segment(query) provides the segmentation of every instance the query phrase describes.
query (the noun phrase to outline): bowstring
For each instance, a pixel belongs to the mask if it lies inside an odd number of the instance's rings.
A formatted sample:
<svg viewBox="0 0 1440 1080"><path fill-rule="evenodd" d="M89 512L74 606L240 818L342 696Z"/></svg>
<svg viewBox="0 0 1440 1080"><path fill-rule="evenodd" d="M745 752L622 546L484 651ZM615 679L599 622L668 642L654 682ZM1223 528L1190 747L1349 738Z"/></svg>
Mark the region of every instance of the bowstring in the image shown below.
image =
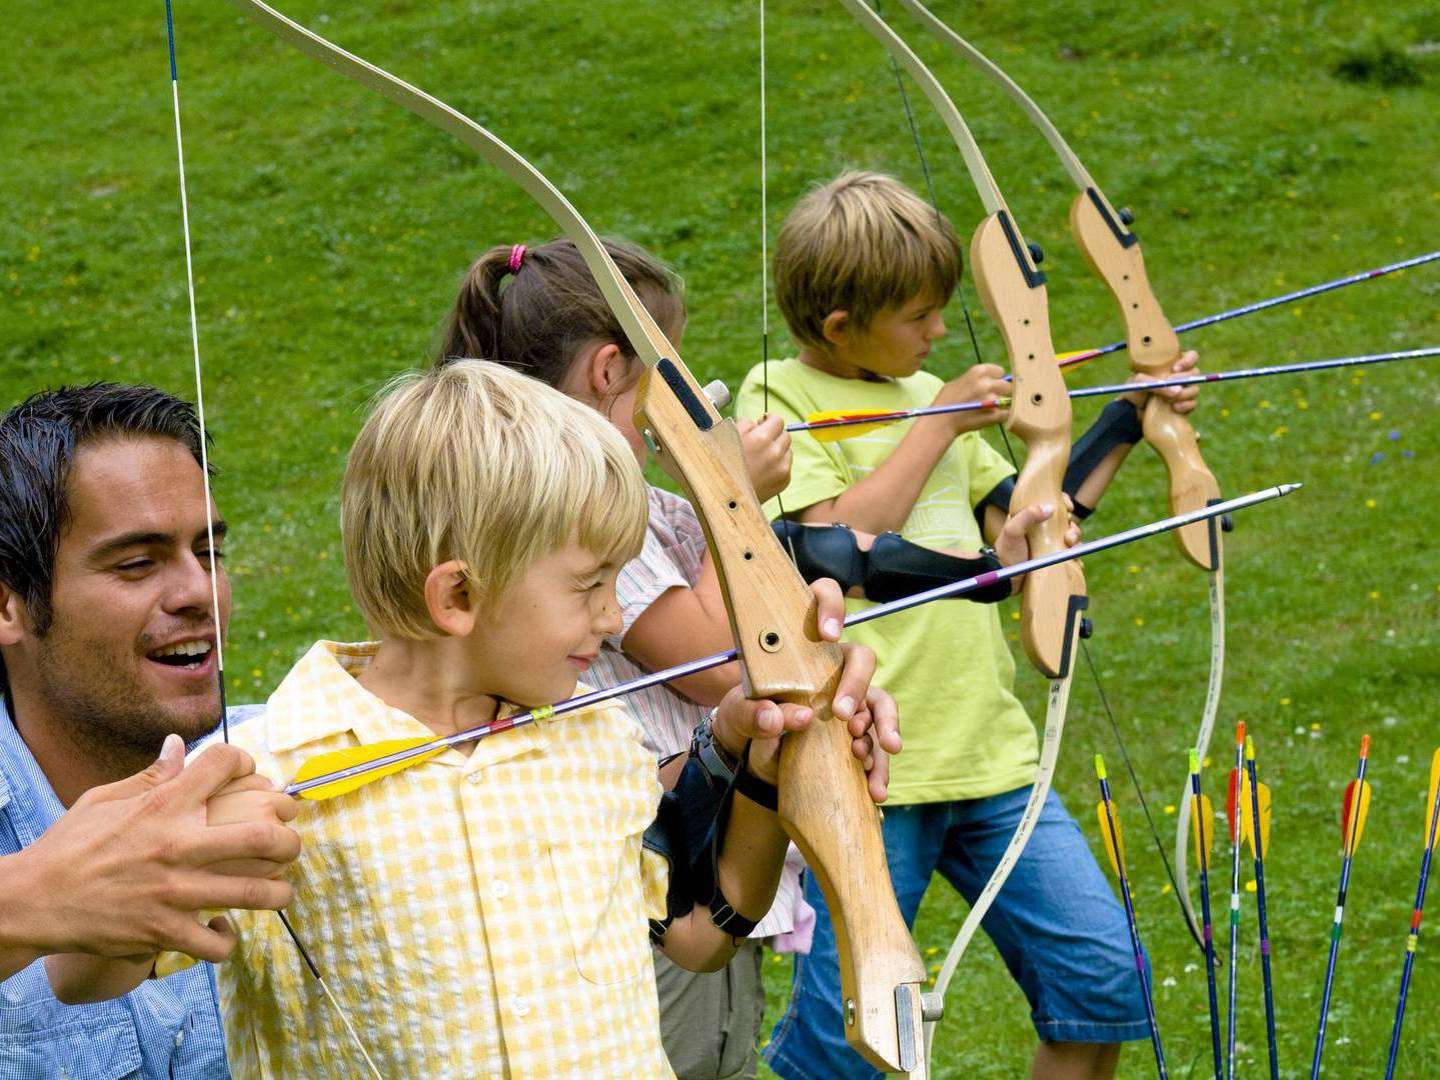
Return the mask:
<svg viewBox="0 0 1440 1080"><path fill-rule="evenodd" d="M221 626L211 480L196 299L179 93L172 0L165 0L166 30L171 82L190 330L205 513L216 659L222 741L229 743L228 712L223 655L223 634ZM276 910L278 917L305 965L339 1016L373 1076L380 1080L380 1074L346 1011L339 1003L284 911Z"/></svg>
<svg viewBox="0 0 1440 1080"><path fill-rule="evenodd" d="M1111 707L1087 640L1081 638L1081 649L1131 782L1135 790L1172 891L1182 907L1175 872L1153 820L1149 805L1117 720ZM911 137L924 179L929 200L938 220L941 216L932 172L925 151L915 115L899 64L891 55L890 64ZM974 321L965 294L965 266L962 258L956 292L960 301L968 337L976 363L982 362ZM997 426L1007 455L1018 473L1020 467L1017 455L1004 424ZM881 16L882 0L874 0L874 11ZM1187 918L1186 924L1193 938L1194 932Z"/></svg>
<svg viewBox="0 0 1440 1080"><path fill-rule="evenodd" d="M766 16L765 0L758 0L759 53L758 72L760 226L760 282L762 401L762 414L768 414L770 401L769 374L770 353L769 336L768 179L767 84ZM785 544L793 563L798 566L798 558L790 532L785 529ZM783 501L783 491L775 495L779 518L784 521L788 517Z"/></svg>

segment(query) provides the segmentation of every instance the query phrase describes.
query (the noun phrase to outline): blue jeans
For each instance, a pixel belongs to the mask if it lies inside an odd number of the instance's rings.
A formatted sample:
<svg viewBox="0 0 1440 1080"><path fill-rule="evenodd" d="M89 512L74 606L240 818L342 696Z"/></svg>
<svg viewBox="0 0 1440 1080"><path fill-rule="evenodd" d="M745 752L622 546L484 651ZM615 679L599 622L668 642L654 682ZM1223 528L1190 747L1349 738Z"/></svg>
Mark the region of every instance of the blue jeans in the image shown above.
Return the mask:
<svg viewBox="0 0 1440 1080"><path fill-rule="evenodd" d="M1114 1043L1149 1038L1124 912L1078 827L1052 792L1024 852L981 924L1031 1005L1031 1018L1040 1039L1052 1042ZM972 904L1012 836L1029 794L1029 787L983 799L902 806L885 810L883 830L890 871L903 917L911 925L933 873L937 870ZM818 914L811 953L796 958L789 1008L779 1022L763 1055L772 1069L787 1080L830 1080L881 1076L844 1042L834 927L815 880L808 877L805 895Z"/></svg>

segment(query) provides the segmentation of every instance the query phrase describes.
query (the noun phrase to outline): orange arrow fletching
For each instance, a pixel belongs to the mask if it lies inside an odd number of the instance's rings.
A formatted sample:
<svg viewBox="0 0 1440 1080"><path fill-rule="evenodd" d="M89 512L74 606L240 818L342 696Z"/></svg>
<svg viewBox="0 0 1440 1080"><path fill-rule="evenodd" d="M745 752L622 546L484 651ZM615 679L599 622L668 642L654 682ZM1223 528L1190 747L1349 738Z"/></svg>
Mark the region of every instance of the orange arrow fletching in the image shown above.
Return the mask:
<svg viewBox="0 0 1440 1080"><path fill-rule="evenodd" d="M1197 804L1192 795L1191 820L1192 844L1198 867L1209 868L1214 838L1214 813L1212 801L1209 796L1201 794Z"/></svg>
<svg viewBox="0 0 1440 1080"><path fill-rule="evenodd" d="M1432 820L1437 797L1440 792L1440 749L1437 749L1432 759L1426 808L1425 834L1427 843L1431 848L1435 847L1440 836L1440 826L1432 832Z"/></svg>
<svg viewBox="0 0 1440 1080"><path fill-rule="evenodd" d="M427 738L405 738L378 742L320 754L305 760L291 782L297 783L351 767L366 764L392 754L414 748L434 740ZM446 749L443 745L425 753L355 776L339 780L299 793L299 797L316 801L329 799L350 792L382 778L399 772L436 756Z"/></svg>
<svg viewBox="0 0 1440 1080"><path fill-rule="evenodd" d="M1101 836L1114 873L1118 879L1120 875L1120 868L1125 862L1124 838L1118 815L1114 811L1113 804L1107 814L1107 805L1103 800L1097 804L1097 814ZM1113 816L1114 830L1111 829L1111 820Z"/></svg>
<svg viewBox="0 0 1440 1080"><path fill-rule="evenodd" d="M1341 829L1342 849L1347 857L1353 856L1360 842L1368 814L1372 793L1370 783L1353 780L1346 786L1342 802Z"/></svg>

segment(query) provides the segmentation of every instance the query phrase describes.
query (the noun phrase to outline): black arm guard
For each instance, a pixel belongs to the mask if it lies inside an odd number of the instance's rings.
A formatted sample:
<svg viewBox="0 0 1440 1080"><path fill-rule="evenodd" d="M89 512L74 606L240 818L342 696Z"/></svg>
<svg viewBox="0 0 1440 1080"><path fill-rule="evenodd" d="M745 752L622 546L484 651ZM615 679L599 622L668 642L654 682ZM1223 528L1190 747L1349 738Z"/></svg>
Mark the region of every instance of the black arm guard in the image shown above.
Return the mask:
<svg viewBox="0 0 1440 1080"><path fill-rule="evenodd" d="M689 755L672 789L663 794L656 820L645 833L643 845L664 854L670 864L666 920L661 924L651 921L652 940L659 942L670 922L689 913L697 903L708 903L715 892L715 847L723 831L732 794L730 786L717 782L695 755Z"/></svg>
<svg viewBox="0 0 1440 1080"><path fill-rule="evenodd" d="M798 569L808 583L823 577L834 578L845 592L858 586L868 600L879 602L889 601L1002 568L992 552L971 560L953 556L912 543L894 532L877 535L868 553L859 549L852 530L843 525L809 526L783 520L774 522L773 530L794 556ZM987 604L1008 598L1012 591L1009 581L1000 581L962 597Z"/></svg>
<svg viewBox="0 0 1440 1080"><path fill-rule="evenodd" d="M1075 501L1074 497L1084 482L1100 463L1118 446L1135 444L1144 437L1138 410L1133 403L1122 398L1111 402L1101 412L1095 423L1073 445L1062 488L1074 501L1074 516L1079 519L1087 517L1094 510Z"/></svg>
<svg viewBox="0 0 1440 1080"><path fill-rule="evenodd" d="M772 528L787 553L791 553L798 569L807 583L826 577L837 580L843 592L864 585L867 571L867 554L859 549L852 530L841 524L812 526L782 519L772 522Z"/></svg>
<svg viewBox="0 0 1440 1080"><path fill-rule="evenodd" d="M992 551L985 551L977 558L964 558L950 555L912 543L895 533L885 533L876 537L869 552L868 568L864 584L866 599L881 602L898 599L947 584L1001 569L1001 563ZM1011 581L1002 580L964 594L961 598L983 603L994 603L1008 598L1012 592Z"/></svg>

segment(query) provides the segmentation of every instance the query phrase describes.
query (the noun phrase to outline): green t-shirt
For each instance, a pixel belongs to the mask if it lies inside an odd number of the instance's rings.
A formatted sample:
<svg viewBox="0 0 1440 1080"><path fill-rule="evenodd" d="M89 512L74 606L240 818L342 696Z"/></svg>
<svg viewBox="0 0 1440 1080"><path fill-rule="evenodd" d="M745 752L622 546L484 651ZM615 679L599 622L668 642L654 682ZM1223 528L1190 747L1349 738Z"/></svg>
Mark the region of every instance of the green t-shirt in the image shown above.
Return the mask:
<svg viewBox="0 0 1440 1080"><path fill-rule="evenodd" d="M870 646L879 658L875 680L899 702L904 750L891 764L890 803L906 804L986 797L1032 783L1037 759L1036 729L1013 692L1015 665L1001 631L1000 606L951 599L928 604L847 630L846 639ZM1015 469L976 432L959 435L932 471L901 532L905 538L921 545L975 551L984 543L973 507ZM814 412L840 409L895 410L931 405L943 383L928 372L886 382L838 378L789 359L769 364L769 411L797 421ZM823 443L804 433L794 435L791 482L781 496L788 514L840 495L882 463L895 450L907 427L897 422L845 440ZM737 398L736 415L757 418L766 408L759 365L746 376ZM870 606L866 600L849 600L852 612ZM774 500L765 506L772 518L780 514Z"/></svg>

